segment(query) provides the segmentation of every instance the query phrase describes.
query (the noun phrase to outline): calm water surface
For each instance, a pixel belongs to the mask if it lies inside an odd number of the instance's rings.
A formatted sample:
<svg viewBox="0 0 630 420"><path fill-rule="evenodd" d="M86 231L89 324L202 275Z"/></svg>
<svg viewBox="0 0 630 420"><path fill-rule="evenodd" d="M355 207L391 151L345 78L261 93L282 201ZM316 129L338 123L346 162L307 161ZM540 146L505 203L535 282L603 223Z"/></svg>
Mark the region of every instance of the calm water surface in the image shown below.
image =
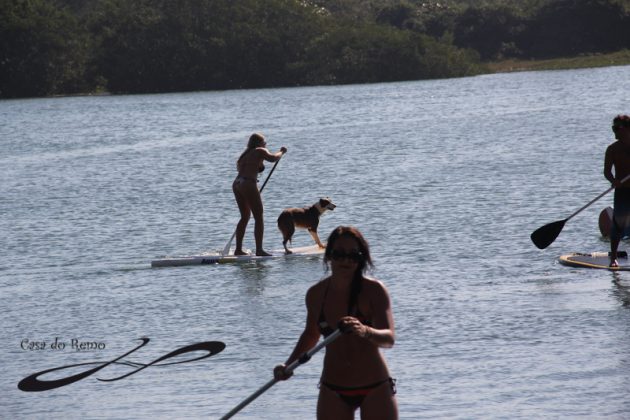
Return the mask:
<svg viewBox="0 0 630 420"><path fill-rule="evenodd" d="M613 200L608 195L570 221L550 248L540 252L529 240L531 232L542 225L565 218L609 187L602 175L604 149L614 139L609 126L616 113L629 112L630 66L599 69L490 75L471 78L372 85L152 95L17 100L0 102L0 234L3 239L0 266L0 354L3 373L0 383L0 418L43 417L122 419L218 418L270 380L273 366L287 358L304 324L304 291L324 275L321 258L280 260L249 264L150 269L150 260L163 255L187 255L224 248L238 218L231 191L236 160L252 131L264 132L273 151L284 145L289 149L264 190L267 249L282 247L275 219L284 207L311 205L321 196L330 196L339 207L321 218L320 236L325 237L338 224L356 224L370 241L377 267L373 274L390 288L397 331L396 346L383 351L397 384L402 419L630 418L630 274L567 268L556 263L562 253L608 249L597 228L598 213ZM153 367L116 381L98 381L122 376L139 366L111 365L76 383L45 392L20 392L16 383L32 373L74 364L111 361L138 346L140 336L152 341L123 360L147 364L178 348L203 341L224 341L223 352L200 361ZM314 419L323 350L288 382L277 384L237 415L240 419ZM92 364L50 373L39 379L59 379L97 366ZM72 340L102 343L106 348L85 352L72 349ZM299 230L293 245L310 245L310 236ZM44 350L25 350L24 342L45 342ZM245 243L253 248L251 225ZM67 347L50 349L55 339Z"/></svg>

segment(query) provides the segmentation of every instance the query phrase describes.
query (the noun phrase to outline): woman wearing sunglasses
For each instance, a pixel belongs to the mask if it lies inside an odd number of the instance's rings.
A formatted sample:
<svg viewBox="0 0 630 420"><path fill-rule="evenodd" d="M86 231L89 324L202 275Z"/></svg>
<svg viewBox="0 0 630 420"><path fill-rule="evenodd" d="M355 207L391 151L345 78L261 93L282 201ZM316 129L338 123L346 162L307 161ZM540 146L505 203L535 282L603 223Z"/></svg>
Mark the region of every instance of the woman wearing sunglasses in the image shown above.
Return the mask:
<svg viewBox="0 0 630 420"><path fill-rule="evenodd" d="M395 381L391 378L380 348L391 348L395 340L394 324L388 292L380 281L365 276L365 271L373 266L368 244L358 229L341 226L335 229L328 238L324 261L331 274L313 286L306 293L307 318L305 327L292 353L285 363L274 367L274 377L279 380L287 380L293 373L284 371L286 367L316 345L321 335L328 336L338 327L345 333L327 346L321 378L317 410L317 419L353 419L355 411L360 407L362 419L398 419L398 413L395 395Z"/></svg>
<svg viewBox="0 0 630 420"><path fill-rule="evenodd" d="M608 146L605 153L604 171L604 175L609 182L615 187L612 224L610 235L611 242L610 267L618 267L617 254L618 246L621 238L630 232L630 180L622 184L621 180L630 175L630 116L626 115L618 115L613 120L612 129L617 141Z"/></svg>

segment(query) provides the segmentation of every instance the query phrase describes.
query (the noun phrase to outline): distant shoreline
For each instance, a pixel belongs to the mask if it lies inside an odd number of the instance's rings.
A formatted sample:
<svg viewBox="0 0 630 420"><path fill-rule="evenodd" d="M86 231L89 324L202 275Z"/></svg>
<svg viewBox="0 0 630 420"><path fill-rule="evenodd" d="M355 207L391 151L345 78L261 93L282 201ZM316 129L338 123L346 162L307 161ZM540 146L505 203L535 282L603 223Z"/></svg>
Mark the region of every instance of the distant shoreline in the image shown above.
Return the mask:
<svg viewBox="0 0 630 420"><path fill-rule="evenodd" d="M484 63L491 73L498 73L528 71L551 70L559 70L604 67L611 66L630 65L630 50L622 50L615 53L582 55L574 57L558 58L543 60L521 60L511 59Z"/></svg>
<svg viewBox="0 0 630 420"><path fill-rule="evenodd" d="M539 60L532 59L528 60L524 60L510 59L498 61L484 62L481 64L488 70L480 74L508 73L513 72L575 69L630 65L630 50L623 50L617 52L605 54L600 53L570 57ZM118 95L102 90L98 91L72 94L61 94L48 96L43 98L74 97L91 96L111 96Z"/></svg>

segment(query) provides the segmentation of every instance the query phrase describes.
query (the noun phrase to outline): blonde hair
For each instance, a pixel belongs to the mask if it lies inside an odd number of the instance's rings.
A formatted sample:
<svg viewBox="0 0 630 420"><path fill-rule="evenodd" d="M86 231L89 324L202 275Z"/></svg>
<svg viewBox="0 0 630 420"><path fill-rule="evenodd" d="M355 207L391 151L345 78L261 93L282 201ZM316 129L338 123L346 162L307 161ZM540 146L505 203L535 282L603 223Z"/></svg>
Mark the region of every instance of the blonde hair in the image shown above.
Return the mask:
<svg viewBox="0 0 630 420"><path fill-rule="evenodd" d="M237 167L243 157L246 153L252 149L254 149L263 145L265 141L265 137L260 133L253 133L249 138L248 142L247 147L242 153L239 157L237 161Z"/></svg>
<svg viewBox="0 0 630 420"><path fill-rule="evenodd" d="M249 138L247 147L248 149L253 148L260 147L265 141L265 137L260 133L253 133Z"/></svg>

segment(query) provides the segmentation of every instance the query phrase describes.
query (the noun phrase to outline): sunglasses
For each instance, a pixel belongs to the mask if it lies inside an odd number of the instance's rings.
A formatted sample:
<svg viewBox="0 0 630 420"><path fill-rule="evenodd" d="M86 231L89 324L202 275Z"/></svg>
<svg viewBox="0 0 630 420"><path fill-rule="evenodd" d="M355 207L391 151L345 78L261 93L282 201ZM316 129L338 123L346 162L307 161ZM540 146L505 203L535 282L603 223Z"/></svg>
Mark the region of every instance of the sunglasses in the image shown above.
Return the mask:
<svg viewBox="0 0 630 420"><path fill-rule="evenodd" d="M628 126L620 125L613 125L612 128L613 131L617 131L623 128L625 128Z"/></svg>
<svg viewBox="0 0 630 420"><path fill-rule="evenodd" d="M362 253L357 251L354 251L347 253L343 251L336 250L332 250L330 254L330 259L337 261L344 259L349 259L353 261L358 263L363 261L364 257Z"/></svg>

